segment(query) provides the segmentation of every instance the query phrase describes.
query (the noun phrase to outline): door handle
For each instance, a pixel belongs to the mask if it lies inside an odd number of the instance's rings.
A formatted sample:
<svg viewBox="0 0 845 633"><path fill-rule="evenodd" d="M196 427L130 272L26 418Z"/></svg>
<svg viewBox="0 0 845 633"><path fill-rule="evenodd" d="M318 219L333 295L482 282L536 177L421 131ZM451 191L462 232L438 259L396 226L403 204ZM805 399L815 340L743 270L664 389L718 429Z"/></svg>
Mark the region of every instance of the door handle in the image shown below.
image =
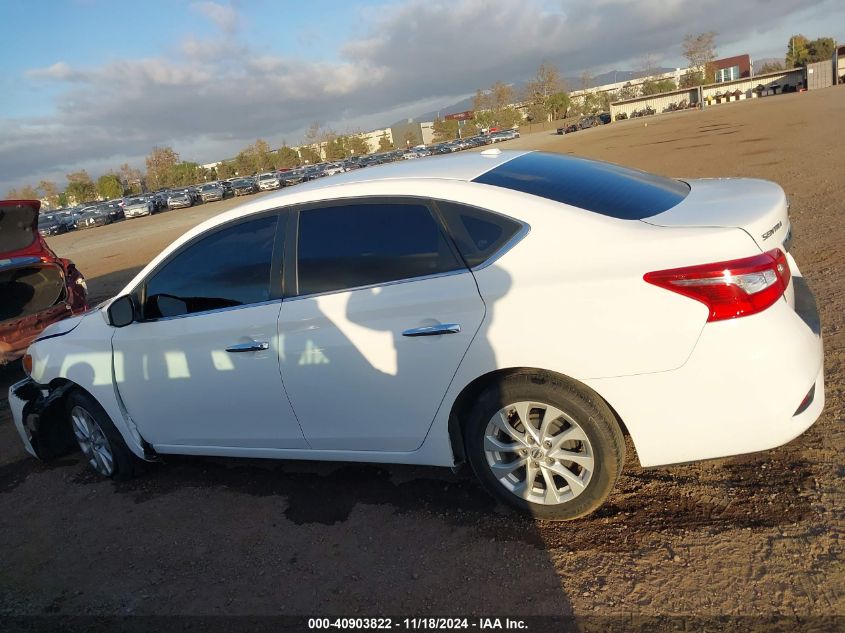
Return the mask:
<svg viewBox="0 0 845 633"><path fill-rule="evenodd" d="M227 347L225 351L232 353L263 351L269 349L269 342L264 342L250 341L243 343L235 344Z"/></svg>
<svg viewBox="0 0 845 633"><path fill-rule="evenodd" d="M401 335L408 337L433 336L445 334L451 334L458 333L462 330L460 324L454 323L443 324L414 328L403 331Z"/></svg>

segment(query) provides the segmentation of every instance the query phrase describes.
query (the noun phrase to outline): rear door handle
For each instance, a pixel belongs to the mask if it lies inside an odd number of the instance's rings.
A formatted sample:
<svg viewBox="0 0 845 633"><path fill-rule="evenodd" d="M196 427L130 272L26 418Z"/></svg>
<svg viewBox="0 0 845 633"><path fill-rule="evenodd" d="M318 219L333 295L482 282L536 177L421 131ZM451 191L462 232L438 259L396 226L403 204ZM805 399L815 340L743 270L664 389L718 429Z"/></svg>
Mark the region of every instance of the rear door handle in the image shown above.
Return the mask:
<svg viewBox="0 0 845 633"><path fill-rule="evenodd" d="M269 342L264 342L251 341L232 345L227 347L225 351L232 353L263 351L269 349Z"/></svg>
<svg viewBox="0 0 845 633"><path fill-rule="evenodd" d="M458 333L462 330L460 324L454 323L448 323L431 326L427 326L409 329L402 332L402 335L408 337L433 336L445 334L451 334Z"/></svg>

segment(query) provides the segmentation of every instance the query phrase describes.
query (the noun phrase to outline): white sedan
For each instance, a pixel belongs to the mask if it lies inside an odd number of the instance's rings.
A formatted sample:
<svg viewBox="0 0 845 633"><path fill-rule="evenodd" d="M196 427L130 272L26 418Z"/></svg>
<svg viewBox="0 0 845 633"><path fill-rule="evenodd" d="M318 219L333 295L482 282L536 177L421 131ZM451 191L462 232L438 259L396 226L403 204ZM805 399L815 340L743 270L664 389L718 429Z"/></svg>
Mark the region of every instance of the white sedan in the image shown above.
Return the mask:
<svg viewBox="0 0 845 633"><path fill-rule="evenodd" d="M139 462L170 454L407 463L449 467L468 461L486 489L501 500L544 519L571 519L592 512L608 497L622 469L628 433L644 467L761 451L787 442L811 426L824 408L823 351L814 299L788 250L790 228L784 191L774 183L749 179L675 180L573 156L493 150L433 158L343 173L241 206L192 229L155 258L117 297L82 316L51 325L29 349L24 364L29 377L11 388L9 399L16 425L28 451L44 459L78 446L101 475L119 478L133 474Z"/></svg>

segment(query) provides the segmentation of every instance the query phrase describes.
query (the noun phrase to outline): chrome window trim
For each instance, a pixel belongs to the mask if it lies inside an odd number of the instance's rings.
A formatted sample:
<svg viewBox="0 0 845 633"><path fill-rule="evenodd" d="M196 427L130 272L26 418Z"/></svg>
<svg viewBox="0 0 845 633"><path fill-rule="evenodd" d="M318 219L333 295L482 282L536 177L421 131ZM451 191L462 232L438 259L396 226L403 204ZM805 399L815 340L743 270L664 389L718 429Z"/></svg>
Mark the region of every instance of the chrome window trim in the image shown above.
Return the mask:
<svg viewBox="0 0 845 633"><path fill-rule="evenodd" d="M222 308L213 309L204 311L166 317L162 317L154 319L147 319L140 321L136 321L133 323L156 323L160 322L206 315L215 314L255 307L269 305L276 303L281 304L283 300L279 298L254 303L244 304L236 306L229 306Z"/></svg>
<svg viewBox="0 0 845 633"><path fill-rule="evenodd" d="M434 279L462 274L471 274L471 271L462 265L460 269L428 275L389 281L385 282L335 290L283 298L282 302L289 302L320 297L361 290L371 289L407 283Z"/></svg>

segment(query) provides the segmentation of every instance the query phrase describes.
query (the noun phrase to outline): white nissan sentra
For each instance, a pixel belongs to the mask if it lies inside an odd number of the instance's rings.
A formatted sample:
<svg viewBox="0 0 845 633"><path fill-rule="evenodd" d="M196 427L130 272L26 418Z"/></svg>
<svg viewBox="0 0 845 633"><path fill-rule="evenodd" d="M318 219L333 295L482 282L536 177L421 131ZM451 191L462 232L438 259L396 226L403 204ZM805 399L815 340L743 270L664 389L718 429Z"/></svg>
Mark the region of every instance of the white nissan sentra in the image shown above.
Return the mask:
<svg viewBox="0 0 845 633"><path fill-rule="evenodd" d="M449 467L468 461L484 487L501 500L544 519L571 519L591 512L608 497L622 469L628 433L642 466L666 465L764 450L786 443L814 424L824 405L822 341L814 299L788 251L791 231L784 191L772 182L746 179L676 180L573 156L495 150L412 161L350 172L280 192L211 219L182 236L141 271L117 297L81 316L52 325L30 347L23 363L29 377L11 388L9 400L16 425L29 453L45 459L79 446L92 467L105 477L130 477L141 462L170 454L405 463Z"/></svg>

